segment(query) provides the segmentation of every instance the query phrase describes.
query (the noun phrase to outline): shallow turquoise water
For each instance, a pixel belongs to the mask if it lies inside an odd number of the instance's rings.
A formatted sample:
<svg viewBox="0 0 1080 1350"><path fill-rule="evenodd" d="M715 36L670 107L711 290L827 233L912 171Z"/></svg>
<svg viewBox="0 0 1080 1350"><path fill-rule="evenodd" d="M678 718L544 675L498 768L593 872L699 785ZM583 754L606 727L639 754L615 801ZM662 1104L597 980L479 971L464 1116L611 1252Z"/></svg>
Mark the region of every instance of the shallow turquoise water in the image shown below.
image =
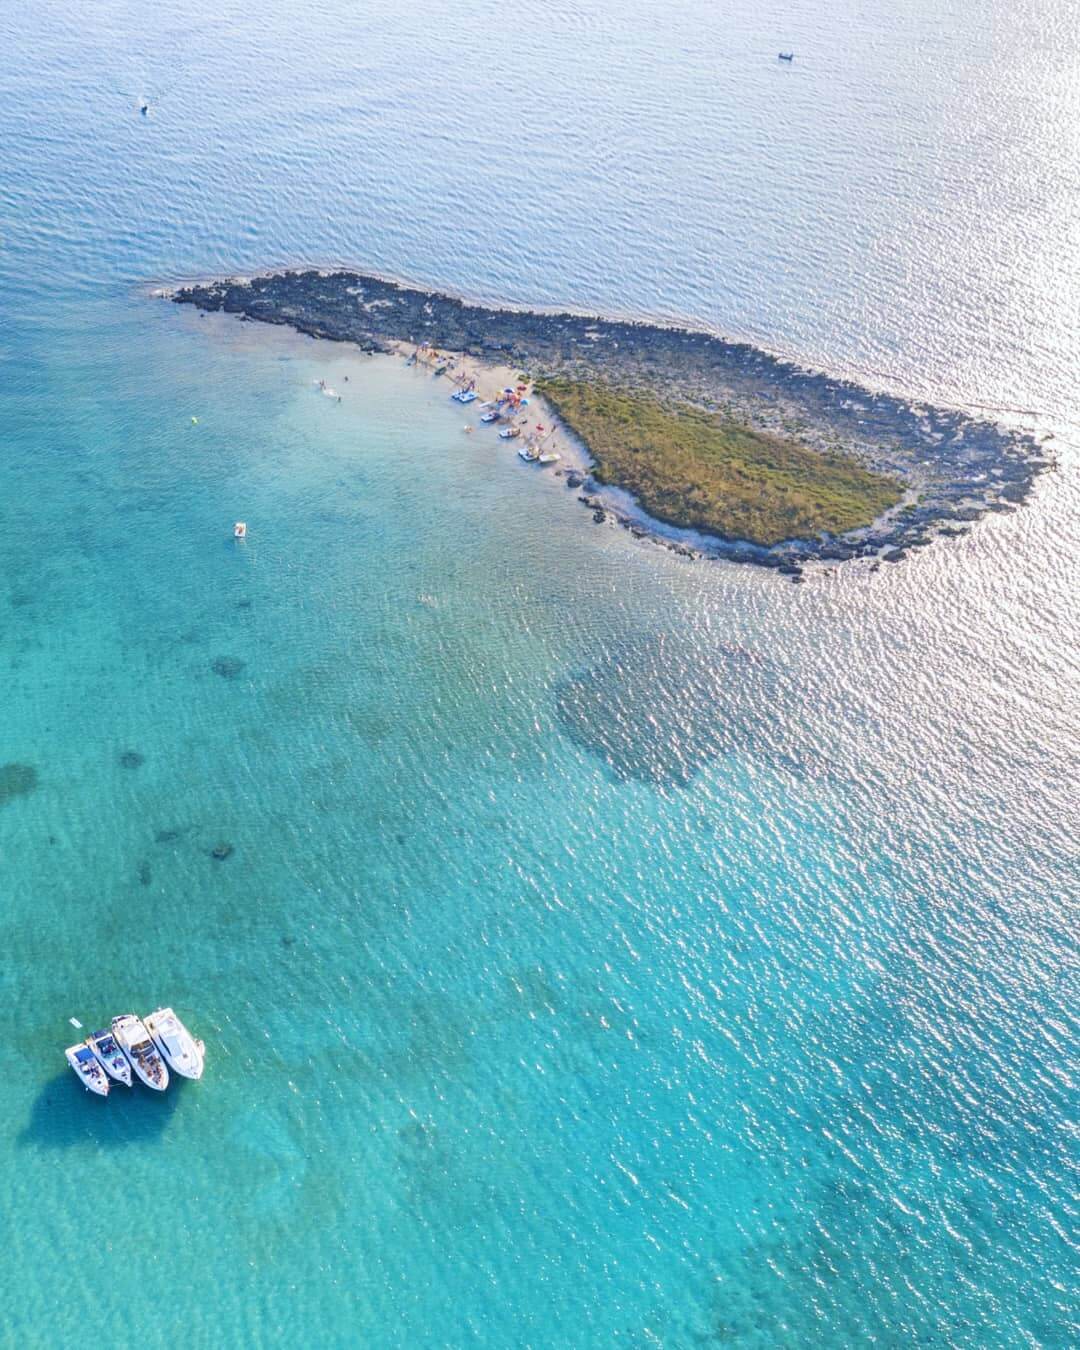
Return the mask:
<svg viewBox="0 0 1080 1350"><path fill-rule="evenodd" d="M1000 52L997 83L962 61L964 26L775 10L718 23L689 5L663 31L556 6L510 97L479 55L475 33L524 23L507 10L443 11L209 13L187 23L114 4L90 35L45 5L34 27L1 18L0 110L10 151L0 212L0 666L5 676L0 762L28 766L0 806L5 961L0 966L0 1185L9 1222L0 1339L10 1345L664 1345L1067 1345L1075 1342L1075 1035L1077 501L1068 302L1078 254L1059 211L1070 185L1033 175L1017 249L1018 160L1061 170L1058 114L1076 91L1065 72L1044 74L1037 101L1009 65L1013 8L974 41ZM401 366L152 301L152 279L332 255L469 291L692 316L840 366L889 364L915 388L1040 408L1064 450L1028 508L876 576L841 570L798 589L748 569L692 566L591 522L562 487L462 427L438 383ZM90 1101L62 1064L69 1014L86 1021L170 1000L209 1044L201 1084ZM996 88L998 130L990 142L941 114L963 77ZM889 238L888 266L874 266L844 222L873 220ZM803 136L808 159L790 184L758 173ZM658 50L679 77L662 103L645 97ZM507 149L528 159L527 210L498 156ZM780 31L801 53L791 73L769 65ZM770 115L782 86L816 122ZM966 241L973 272L958 272L938 234ZM641 223L677 190L681 211L649 233ZM897 85L917 66L924 81L899 118ZM455 69L436 109L428 88L435 61ZM155 96L145 121L114 87ZM592 173L565 180L577 136ZM588 80L601 51L620 79ZM940 158L900 153L938 139ZM1041 34L1070 32L1066 9Z"/></svg>

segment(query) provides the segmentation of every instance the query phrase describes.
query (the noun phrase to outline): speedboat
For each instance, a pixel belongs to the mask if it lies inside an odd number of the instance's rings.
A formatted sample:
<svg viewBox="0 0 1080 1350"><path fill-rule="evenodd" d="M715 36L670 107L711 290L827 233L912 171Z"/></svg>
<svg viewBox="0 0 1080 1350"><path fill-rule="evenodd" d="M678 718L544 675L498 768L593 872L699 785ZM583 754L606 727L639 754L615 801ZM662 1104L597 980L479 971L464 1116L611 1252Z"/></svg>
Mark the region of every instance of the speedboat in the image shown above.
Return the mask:
<svg viewBox="0 0 1080 1350"><path fill-rule="evenodd" d="M166 1065L142 1021L132 1013L112 1018L112 1029L114 1037L130 1063L135 1073L146 1086L159 1091L164 1090L168 1086L169 1077Z"/></svg>
<svg viewBox="0 0 1080 1350"><path fill-rule="evenodd" d="M480 420L484 423L492 423L501 419L501 412L497 409L492 409L482 414Z"/></svg>
<svg viewBox="0 0 1080 1350"><path fill-rule="evenodd" d="M794 60L794 53L790 53L780 52L778 55L778 59L783 61L790 62Z"/></svg>
<svg viewBox="0 0 1080 1350"><path fill-rule="evenodd" d="M560 459L560 455L553 451L548 451L541 453L538 457L538 463L545 466L555 463Z"/></svg>
<svg viewBox="0 0 1080 1350"><path fill-rule="evenodd" d="M519 427L509 427L501 430L498 434L501 439L508 440L514 439L522 435Z"/></svg>
<svg viewBox="0 0 1080 1350"><path fill-rule="evenodd" d="M87 1038L86 1044L94 1056L111 1078L128 1086L132 1084L131 1066L110 1031L103 1029L97 1031Z"/></svg>
<svg viewBox="0 0 1080 1350"><path fill-rule="evenodd" d="M80 1079L86 1089L102 1096L107 1096L110 1089L109 1080L104 1070L91 1050L84 1042L65 1049L65 1056L69 1065Z"/></svg>
<svg viewBox="0 0 1080 1350"><path fill-rule="evenodd" d="M474 390L468 389L462 389L457 391L449 396L454 400L462 404L467 404L472 402L477 399L478 395Z"/></svg>
<svg viewBox="0 0 1080 1350"><path fill-rule="evenodd" d="M196 1041L171 1008L159 1008L145 1018L144 1023L154 1042L169 1066L179 1075L196 1080L202 1076L204 1067L204 1047L202 1041Z"/></svg>
<svg viewBox="0 0 1080 1350"><path fill-rule="evenodd" d="M518 450L518 455L523 461L530 462L534 462L538 459L538 455L536 451L533 447L526 445Z"/></svg>

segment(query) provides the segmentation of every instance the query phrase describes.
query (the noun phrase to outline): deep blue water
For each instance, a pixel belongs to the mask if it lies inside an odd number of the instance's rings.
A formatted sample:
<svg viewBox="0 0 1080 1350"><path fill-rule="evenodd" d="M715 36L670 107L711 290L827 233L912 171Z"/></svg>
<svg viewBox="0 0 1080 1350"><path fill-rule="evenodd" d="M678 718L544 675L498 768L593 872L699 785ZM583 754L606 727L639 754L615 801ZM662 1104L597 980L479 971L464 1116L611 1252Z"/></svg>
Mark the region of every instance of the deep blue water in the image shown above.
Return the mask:
<svg viewBox="0 0 1080 1350"><path fill-rule="evenodd" d="M0 672L0 827L0 1184L7 1221L0 1340L3 1345L1060 1346L1076 1344L1076 964L1078 701L1078 368L1080 20L1070 4L755 5L283 5L162 11L107 1L89 19L53 3L0 14ZM842 569L798 588L740 567L691 565L592 522L562 487L461 429L438 384L402 365L166 305L148 294L160 281L288 263L340 261L486 298L688 318L836 371L874 371L893 388L946 400L1030 408L1061 450L1027 507L875 575ZM171 1001L209 1047L203 1083L91 1101L63 1065L68 1023Z"/></svg>

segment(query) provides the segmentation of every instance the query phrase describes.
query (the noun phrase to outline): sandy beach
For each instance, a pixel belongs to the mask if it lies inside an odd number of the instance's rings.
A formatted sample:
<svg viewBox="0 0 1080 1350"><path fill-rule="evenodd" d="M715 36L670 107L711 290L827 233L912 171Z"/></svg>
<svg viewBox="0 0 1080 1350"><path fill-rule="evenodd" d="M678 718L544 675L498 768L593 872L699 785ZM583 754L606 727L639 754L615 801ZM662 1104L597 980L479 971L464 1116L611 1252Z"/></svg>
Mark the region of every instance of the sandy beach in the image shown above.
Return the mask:
<svg viewBox="0 0 1080 1350"><path fill-rule="evenodd" d="M526 373L512 365L484 361L468 353L437 348L419 348L414 344L392 339L387 345L391 352L405 361L430 370L433 376L443 366L448 398L456 388L473 388L478 396L474 402L460 406L463 434L488 437L499 450L515 452L527 442L542 451L558 454L560 460L553 466L528 465L535 469L546 467L562 476L570 470L588 476L592 461L585 446L560 421L547 401L535 391L532 380L519 378ZM522 406L517 412L508 412L499 424L483 424L480 419L483 404L493 405L504 397L507 389L516 391L523 383ZM508 425L519 429L521 435L509 441L500 440L497 433Z"/></svg>

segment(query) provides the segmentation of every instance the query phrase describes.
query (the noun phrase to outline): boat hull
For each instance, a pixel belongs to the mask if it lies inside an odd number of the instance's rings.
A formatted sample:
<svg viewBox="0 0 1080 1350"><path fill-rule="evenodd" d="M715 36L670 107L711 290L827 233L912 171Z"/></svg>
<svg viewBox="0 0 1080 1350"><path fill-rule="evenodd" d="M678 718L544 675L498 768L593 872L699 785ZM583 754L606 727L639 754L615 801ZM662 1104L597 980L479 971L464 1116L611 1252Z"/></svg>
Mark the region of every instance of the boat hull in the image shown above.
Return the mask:
<svg viewBox="0 0 1080 1350"><path fill-rule="evenodd" d="M127 1059L135 1075L149 1088L156 1091L163 1091L168 1087L169 1073L166 1064L144 1024L135 1015L124 1015L113 1020L112 1028L114 1037Z"/></svg>
<svg viewBox="0 0 1080 1350"><path fill-rule="evenodd" d="M90 1063L93 1067L93 1072L86 1072L76 1057L76 1051L84 1049L83 1045L69 1048L65 1053L68 1064L86 1090L103 1097L108 1095L110 1088L109 1079L95 1057L91 1054Z"/></svg>
<svg viewBox="0 0 1080 1350"><path fill-rule="evenodd" d="M204 1066L204 1044L194 1038L171 1009L160 1009L142 1019L164 1061L172 1071L185 1078L197 1080L203 1076ZM173 1040L172 1045L167 1038L170 1034Z"/></svg>
<svg viewBox="0 0 1080 1350"><path fill-rule="evenodd" d="M110 1079L129 1087L133 1084L130 1062L117 1044L117 1055L108 1055L102 1052L93 1039L88 1039L86 1043L89 1049Z"/></svg>

